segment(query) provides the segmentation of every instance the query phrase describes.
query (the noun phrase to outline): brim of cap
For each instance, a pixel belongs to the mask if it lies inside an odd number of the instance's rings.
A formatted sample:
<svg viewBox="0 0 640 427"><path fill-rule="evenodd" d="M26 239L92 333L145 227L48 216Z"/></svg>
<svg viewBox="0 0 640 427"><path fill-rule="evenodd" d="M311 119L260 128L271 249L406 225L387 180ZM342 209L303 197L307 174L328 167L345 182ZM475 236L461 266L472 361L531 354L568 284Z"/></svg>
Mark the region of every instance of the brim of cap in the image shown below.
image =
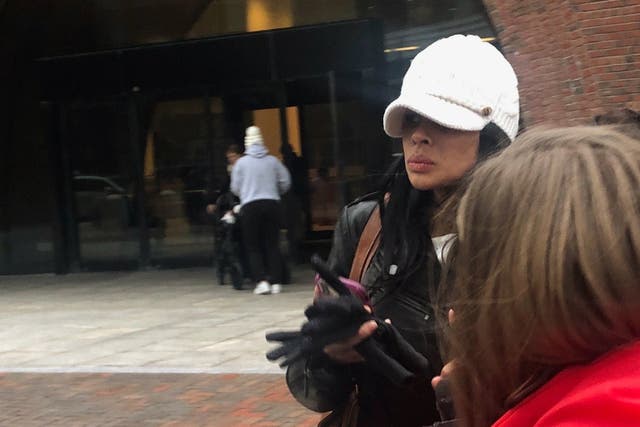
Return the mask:
<svg viewBox="0 0 640 427"><path fill-rule="evenodd" d="M417 99L412 99L406 95L402 95L388 105L383 116L383 126L386 133L391 137L397 138L402 137L402 129L404 112L408 109L441 125L448 128L466 131L478 131L483 129L490 121L488 117L483 117L476 113L466 108L431 95L422 95Z"/></svg>

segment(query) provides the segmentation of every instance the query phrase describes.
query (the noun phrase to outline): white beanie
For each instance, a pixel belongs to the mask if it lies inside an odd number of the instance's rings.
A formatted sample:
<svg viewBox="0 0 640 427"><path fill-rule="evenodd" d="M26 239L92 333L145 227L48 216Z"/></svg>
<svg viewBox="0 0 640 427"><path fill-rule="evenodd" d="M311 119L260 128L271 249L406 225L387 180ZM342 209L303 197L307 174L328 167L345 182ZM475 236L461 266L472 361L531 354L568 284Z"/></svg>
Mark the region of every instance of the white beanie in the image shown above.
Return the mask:
<svg viewBox="0 0 640 427"><path fill-rule="evenodd" d="M434 42L415 56L403 80L400 96L389 105L384 113L383 124L386 133L392 137L401 137L403 120L405 110L409 109L447 128L471 131L481 131L488 123L492 122L504 131L512 141L518 132L519 116L519 106L518 83L514 70L501 53L492 45L473 35L454 35Z"/></svg>
<svg viewBox="0 0 640 427"><path fill-rule="evenodd" d="M245 139L244 137L245 148L248 148L249 146L257 144L262 145L264 144L260 128L256 126L251 126L246 129Z"/></svg>

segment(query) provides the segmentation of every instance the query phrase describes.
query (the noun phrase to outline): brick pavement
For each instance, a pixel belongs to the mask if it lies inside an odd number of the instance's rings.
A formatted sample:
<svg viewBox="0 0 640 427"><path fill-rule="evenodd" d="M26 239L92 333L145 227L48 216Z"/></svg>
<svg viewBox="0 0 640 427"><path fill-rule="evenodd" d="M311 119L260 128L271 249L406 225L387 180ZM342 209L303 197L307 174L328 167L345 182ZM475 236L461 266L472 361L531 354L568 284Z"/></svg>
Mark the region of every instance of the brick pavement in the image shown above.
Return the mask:
<svg viewBox="0 0 640 427"><path fill-rule="evenodd" d="M283 375L273 374L118 374L74 373L40 374L25 373L0 373L0 425L13 427L58 426L72 427L81 426L214 426L218 427L247 426L315 426L321 417L296 403L287 391Z"/></svg>

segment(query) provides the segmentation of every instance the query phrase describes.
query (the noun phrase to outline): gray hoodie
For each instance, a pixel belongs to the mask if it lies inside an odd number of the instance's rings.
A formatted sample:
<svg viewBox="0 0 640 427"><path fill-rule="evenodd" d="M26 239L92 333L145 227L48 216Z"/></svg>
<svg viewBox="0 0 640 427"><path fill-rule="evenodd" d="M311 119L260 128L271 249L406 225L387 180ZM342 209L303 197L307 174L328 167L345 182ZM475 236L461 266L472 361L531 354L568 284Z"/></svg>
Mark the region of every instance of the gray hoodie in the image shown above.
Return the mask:
<svg viewBox="0 0 640 427"><path fill-rule="evenodd" d="M255 144L249 146L246 150L244 156L237 160L232 169L231 178L231 191L239 197L242 205L258 200L280 200L280 195L284 194L290 188L291 182L291 178L289 173L285 166L275 157L269 154L265 146L261 144Z"/></svg>

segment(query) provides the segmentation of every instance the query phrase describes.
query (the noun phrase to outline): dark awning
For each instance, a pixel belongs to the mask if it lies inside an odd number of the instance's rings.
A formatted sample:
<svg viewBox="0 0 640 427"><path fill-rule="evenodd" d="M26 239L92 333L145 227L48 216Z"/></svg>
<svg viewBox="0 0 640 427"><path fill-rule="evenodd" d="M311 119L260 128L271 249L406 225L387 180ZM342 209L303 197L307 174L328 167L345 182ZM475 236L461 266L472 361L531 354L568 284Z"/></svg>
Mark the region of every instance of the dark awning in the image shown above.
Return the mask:
<svg viewBox="0 0 640 427"><path fill-rule="evenodd" d="M133 90L176 89L206 86L219 87L233 83L287 80L321 75L331 70L344 73L371 68L381 67L383 63L383 36L380 24L369 20L355 20L322 25L318 25L214 37L55 57L40 58L44 98L49 99L65 99L81 97L106 96L125 93Z"/></svg>

